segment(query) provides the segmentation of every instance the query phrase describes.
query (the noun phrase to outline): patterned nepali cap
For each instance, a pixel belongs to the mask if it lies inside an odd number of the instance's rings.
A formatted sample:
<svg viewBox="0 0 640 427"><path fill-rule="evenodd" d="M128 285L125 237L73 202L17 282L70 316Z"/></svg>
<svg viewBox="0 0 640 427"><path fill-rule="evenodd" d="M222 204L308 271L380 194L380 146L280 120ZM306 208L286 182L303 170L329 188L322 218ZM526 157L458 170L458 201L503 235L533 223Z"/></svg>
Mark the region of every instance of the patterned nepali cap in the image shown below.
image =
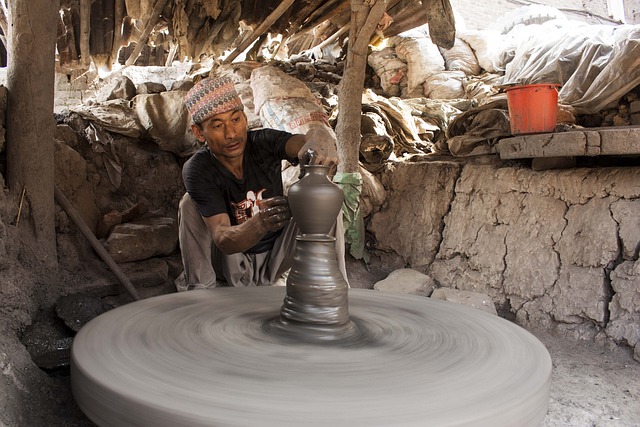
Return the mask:
<svg viewBox="0 0 640 427"><path fill-rule="evenodd" d="M233 110L242 111L244 107L231 78L227 76L216 78L207 78L197 83L194 87L190 89L185 98L185 103L194 123L198 124L215 115Z"/></svg>

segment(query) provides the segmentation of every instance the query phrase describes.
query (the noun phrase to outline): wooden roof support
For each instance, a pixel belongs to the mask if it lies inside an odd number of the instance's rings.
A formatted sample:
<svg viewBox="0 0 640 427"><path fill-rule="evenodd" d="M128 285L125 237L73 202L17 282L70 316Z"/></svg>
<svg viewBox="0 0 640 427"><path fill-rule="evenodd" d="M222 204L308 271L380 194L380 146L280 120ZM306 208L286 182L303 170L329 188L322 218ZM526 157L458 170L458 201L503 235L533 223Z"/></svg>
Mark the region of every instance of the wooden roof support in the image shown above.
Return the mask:
<svg viewBox="0 0 640 427"><path fill-rule="evenodd" d="M82 66L86 68L89 68L91 60L90 47L90 30L91 6L92 0L80 0L79 8L80 10L80 58Z"/></svg>
<svg viewBox="0 0 640 427"><path fill-rule="evenodd" d="M4 2L0 0L0 29L1 27L3 33L0 37L1 40L5 47L7 46L6 35L7 37L8 25L8 18L7 20L8 12Z"/></svg>
<svg viewBox="0 0 640 427"><path fill-rule="evenodd" d="M162 12L168 0L156 0L152 12L138 41L133 51L124 64L127 66L133 65L145 46L150 35L153 29L157 23Z"/></svg>
<svg viewBox="0 0 640 427"><path fill-rule="evenodd" d="M290 36L289 43L291 43L304 36L309 31L326 21L330 20L336 16L343 14L350 13L350 0L337 0L333 1L330 1L313 12L303 24L295 33Z"/></svg>
<svg viewBox="0 0 640 427"><path fill-rule="evenodd" d="M294 2L296 0L283 0L276 8L265 20L265 21L256 28L251 35L232 51L230 55L222 63L230 63L241 53L245 51L248 47L265 33L287 10Z"/></svg>
<svg viewBox="0 0 640 427"><path fill-rule="evenodd" d="M350 25L350 22L346 24L341 28L319 44L315 46L311 48L314 49L320 50L332 43L336 41L339 37L349 30L351 23Z"/></svg>
<svg viewBox="0 0 640 427"><path fill-rule="evenodd" d="M112 64L118 63L118 53L122 45L122 30L124 18L125 10L125 0L115 0L114 17L114 28L112 49L111 56L111 60Z"/></svg>

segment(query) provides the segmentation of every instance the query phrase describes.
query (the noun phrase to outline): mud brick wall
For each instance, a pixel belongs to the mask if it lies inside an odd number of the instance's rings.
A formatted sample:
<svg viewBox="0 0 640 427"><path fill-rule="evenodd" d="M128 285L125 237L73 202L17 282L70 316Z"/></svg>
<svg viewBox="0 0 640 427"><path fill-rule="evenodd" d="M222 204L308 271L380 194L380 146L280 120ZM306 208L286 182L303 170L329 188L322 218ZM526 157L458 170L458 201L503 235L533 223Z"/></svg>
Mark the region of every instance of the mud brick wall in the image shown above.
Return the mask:
<svg viewBox="0 0 640 427"><path fill-rule="evenodd" d="M640 262L638 257L640 235L640 167L578 168L562 170L534 171L527 167L490 162L486 164L465 164L443 162L393 163L381 177L389 195L382 208L367 220L369 231L375 235L376 250L393 268L412 267L429 274L440 286L485 293L492 297L501 315L512 318L525 327L551 329L578 339L609 342L634 348L636 358L640 360Z"/></svg>

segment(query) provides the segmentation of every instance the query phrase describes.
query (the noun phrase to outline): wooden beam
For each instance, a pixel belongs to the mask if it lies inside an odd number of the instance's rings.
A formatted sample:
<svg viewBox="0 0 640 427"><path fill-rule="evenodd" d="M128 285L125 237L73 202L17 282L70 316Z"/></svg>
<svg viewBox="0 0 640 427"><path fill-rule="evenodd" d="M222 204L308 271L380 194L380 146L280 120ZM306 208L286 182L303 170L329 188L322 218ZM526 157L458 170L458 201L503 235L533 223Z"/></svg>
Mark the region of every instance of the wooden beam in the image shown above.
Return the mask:
<svg viewBox="0 0 640 427"><path fill-rule="evenodd" d="M2 29L3 35L2 40L3 38L3 43L6 48L6 37L8 33L8 20L7 18L8 14L4 1L0 1L0 28Z"/></svg>
<svg viewBox="0 0 640 427"><path fill-rule="evenodd" d="M92 0L80 0L79 8L80 10L80 56L82 67L89 68L91 60L90 47L90 30L91 8Z"/></svg>
<svg viewBox="0 0 640 427"><path fill-rule="evenodd" d="M115 65L118 61L118 55L119 51L122 46L122 28L124 19L125 9L125 0L115 0L114 11L114 28L112 49L111 56L111 63Z"/></svg>
<svg viewBox="0 0 640 427"><path fill-rule="evenodd" d="M231 53L223 62L227 64L232 62L236 57L250 46L254 42L264 34L286 11L294 2L296 0L283 0L276 8L265 20L264 22L257 27L250 36L238 46Z"/></svg>
<svg viewBox="0 0 640 427"><path fill-rule="evenodd" d="M350 13L350 0L341 0L341 2L337 4L337 0L332 2L328 2L311 14L307 20L303 24L296 32L295 34L290 35L289 43L292 43L305 35L309 31L321 24L332 19L335 16L346 13Z"/></svg>
<svg viewBox="0 0 640 427"><path fill-rule="evenodd" d="M319 44L313 47L312 49L316 49L320 50L337 40L341 35L348 31L349 31L350 26L350 22L349 22L329 37Z"/></svg>
<svg viewBox="0 0 640 427"><path fill-rule="evenodd" d="M136 46L131 54L127 59L125 63L126 67L127 66L133 65L145 46L150 35L153 29L157 23L162 12L168 0L157 0L154 5L152 12L138 41L137 42Z"/></svg>

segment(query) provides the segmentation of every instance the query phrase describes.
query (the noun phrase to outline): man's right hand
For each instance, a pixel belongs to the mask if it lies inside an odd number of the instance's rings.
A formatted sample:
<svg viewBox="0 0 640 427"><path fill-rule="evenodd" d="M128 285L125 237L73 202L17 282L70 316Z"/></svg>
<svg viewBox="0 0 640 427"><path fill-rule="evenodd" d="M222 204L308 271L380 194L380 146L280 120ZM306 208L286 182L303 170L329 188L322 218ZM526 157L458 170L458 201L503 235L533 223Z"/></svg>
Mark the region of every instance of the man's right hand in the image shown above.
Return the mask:
<svg viewBox="0 0 640 427"><path fill-rule="evenodd" d="M272 198L261 200L259 206L260 210L257 215L258 216L266 231L272 232L280 229L287 225L292 216L291 211L290 211L287 198L283 196L278 196Z"/></svg>

